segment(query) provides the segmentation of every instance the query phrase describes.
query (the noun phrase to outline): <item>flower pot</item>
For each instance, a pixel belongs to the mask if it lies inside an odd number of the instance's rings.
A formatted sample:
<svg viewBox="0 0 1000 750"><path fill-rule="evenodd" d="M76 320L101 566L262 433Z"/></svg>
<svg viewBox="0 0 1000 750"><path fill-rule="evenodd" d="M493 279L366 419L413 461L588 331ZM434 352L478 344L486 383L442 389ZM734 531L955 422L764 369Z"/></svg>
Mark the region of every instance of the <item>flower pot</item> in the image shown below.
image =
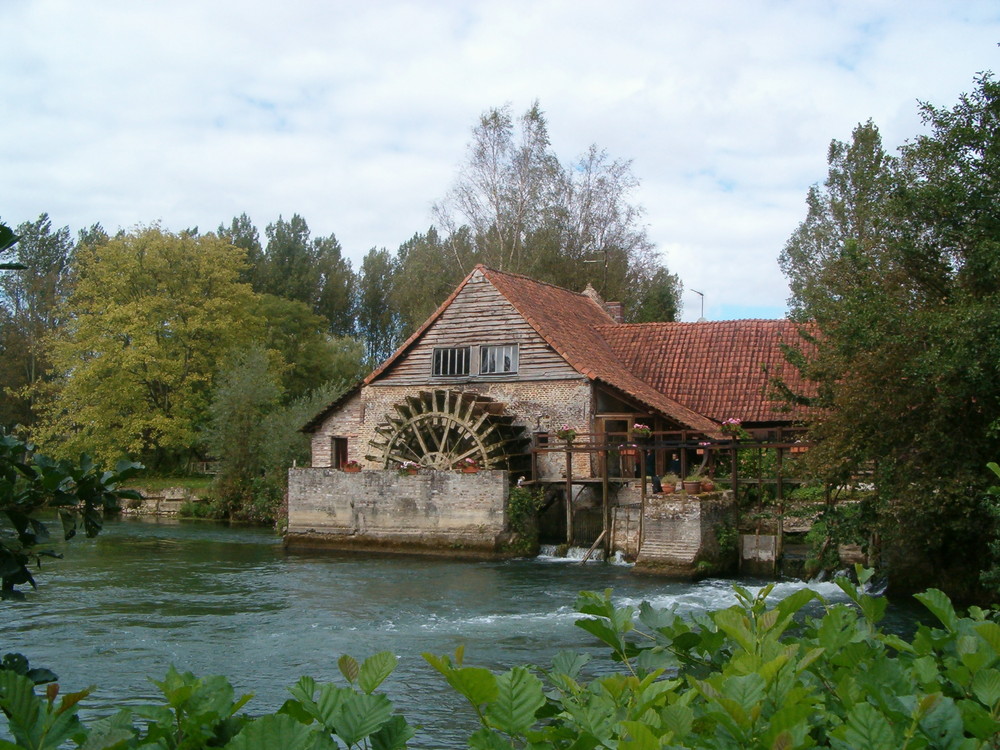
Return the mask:
<svg viewBox="0 0 1000 750"><path fill-rule="evenodd" d="M701 492L702 484L700 480L684 480L682 484L685 492L689 494L697 494Z"/></svg>
<svg viewBox="0 0 1000 750"><path fill-rule="evenodd" d="M345 466L341 469L346 473L359 473L361 470L361 466Z"/></svg>
<svg viewBox="0 0 1000 750"><path fill-rule="evenodd" d="M705 479L701 481L701 492L712 492L716 489L713 481Z"/></svg>
<svg viewBox="0 0 1000 750"><path fill-rule="evenodd" d="M469 474L479 473L479 467L464 467L460 469L460 473Z"/></svg>

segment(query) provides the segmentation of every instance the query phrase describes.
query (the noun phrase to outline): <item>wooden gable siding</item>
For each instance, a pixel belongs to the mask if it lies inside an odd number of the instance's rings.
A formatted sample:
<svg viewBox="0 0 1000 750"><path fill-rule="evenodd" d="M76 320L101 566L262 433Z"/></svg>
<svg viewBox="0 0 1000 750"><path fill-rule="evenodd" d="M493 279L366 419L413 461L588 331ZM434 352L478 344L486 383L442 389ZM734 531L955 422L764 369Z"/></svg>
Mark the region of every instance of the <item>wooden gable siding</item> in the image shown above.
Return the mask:
<svg viewBox="0 0 1000 750"><path fill-rule="evenodd" d="M420 340L384 374L378 379L379 385L412 385L523 380L560 380L581 378L580 374L574 369L545 342L502 295L482 275L474 276L452 303L426 331ZM478 376L480 345L502 345L519 344L519 369L517 374ZM471 376L467 377L431 377L433 348L472 346Z"/></svg>

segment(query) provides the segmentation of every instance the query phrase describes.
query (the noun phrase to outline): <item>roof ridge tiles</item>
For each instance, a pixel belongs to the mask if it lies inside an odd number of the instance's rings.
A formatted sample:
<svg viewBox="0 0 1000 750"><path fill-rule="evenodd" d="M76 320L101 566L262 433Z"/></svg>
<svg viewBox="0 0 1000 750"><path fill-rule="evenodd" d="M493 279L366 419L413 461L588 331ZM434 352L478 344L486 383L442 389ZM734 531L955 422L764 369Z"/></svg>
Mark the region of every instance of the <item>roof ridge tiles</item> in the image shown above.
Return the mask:
<svg viewBox="0 0 1000 750"><path fill-rule="evenodd" d="M492 274L499 274L514 278L520 279L537 285L544 286L557 290L562 293L570 294L587 299L593 302L591 298L582 292L578 292L562 287L550 282L543 281L515 272L499 270L482 264L478 264L475 268Z"/></svg>

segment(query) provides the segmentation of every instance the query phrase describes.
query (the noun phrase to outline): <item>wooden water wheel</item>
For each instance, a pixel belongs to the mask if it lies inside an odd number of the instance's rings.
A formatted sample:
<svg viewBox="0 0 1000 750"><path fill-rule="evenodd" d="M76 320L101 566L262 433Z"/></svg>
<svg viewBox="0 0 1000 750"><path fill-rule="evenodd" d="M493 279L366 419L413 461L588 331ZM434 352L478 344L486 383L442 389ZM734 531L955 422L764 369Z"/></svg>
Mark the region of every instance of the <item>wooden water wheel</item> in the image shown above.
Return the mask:
<svg viewBox="0 0 1000 750"><path fill-rule="evenodd" d="M512 468L512 463L520 463L525 443L524 427L513 424L513 417L505 413L505 405L486 396L466 392L435 390L407 396L405 400L394 405L395 414L386 416L375 429L377 437L370 442L371 455L365 457L389 469L402 461L412 461L428 468L447 470L468 458L473 458L483 468Z"/></svg>

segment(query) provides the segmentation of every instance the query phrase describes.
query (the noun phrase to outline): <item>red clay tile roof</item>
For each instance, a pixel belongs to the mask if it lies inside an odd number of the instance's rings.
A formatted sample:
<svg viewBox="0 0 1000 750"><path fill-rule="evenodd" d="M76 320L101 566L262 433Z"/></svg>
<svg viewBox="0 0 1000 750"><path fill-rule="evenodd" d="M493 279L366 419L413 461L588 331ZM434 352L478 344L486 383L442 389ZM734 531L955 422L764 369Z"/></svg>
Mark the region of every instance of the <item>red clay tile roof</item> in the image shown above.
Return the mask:
<svg viewBox="0 0 1000 750"><path fill-rule="evenodd" d="M690 428L714 434L719 427L704 416L660 392L638 377L625 366L599 331L618 327L602 306L588 296L525 277L482 267L484 275L551 347L579 372L592 380L603 382L677 422Z"/></svg>
<svg viewBox="0 0 1000 750"><path fill-rule="evenodd" d="M602 326L599 331L624 365L658 391L692 409L717 421L733 417L749 422L785 422L808 416L809 411L799 406L788 412L784 402L773 399L770 384L771 378L780 377L794 390L810 394L814 392L802 379L797 370L786 361L781 349L781 343L800 346L805 344L798 332L798 324L787 320L736 320L730 321L687 323L657 323Z"/></svg>
<svg viewBox="0 0 1000 750"><path fill-rule="evenodd" d="M719 432L717 423L732 416L748 422L786 422L806 414L802 409L788 413L783 403L768 398L770 377L781 376L793 388L803 389L797 371L784 360L779 344L800 342L795 323L785 320L748 320L696 323L616 324L603 307L589 296L515 274L479 266L472 271L426 322L384 362L362 381L367 385L375 380L412 346L455 299L477 270L504 296L547 343L583 376L603 383L687 427L711 434Z"/></svg>

